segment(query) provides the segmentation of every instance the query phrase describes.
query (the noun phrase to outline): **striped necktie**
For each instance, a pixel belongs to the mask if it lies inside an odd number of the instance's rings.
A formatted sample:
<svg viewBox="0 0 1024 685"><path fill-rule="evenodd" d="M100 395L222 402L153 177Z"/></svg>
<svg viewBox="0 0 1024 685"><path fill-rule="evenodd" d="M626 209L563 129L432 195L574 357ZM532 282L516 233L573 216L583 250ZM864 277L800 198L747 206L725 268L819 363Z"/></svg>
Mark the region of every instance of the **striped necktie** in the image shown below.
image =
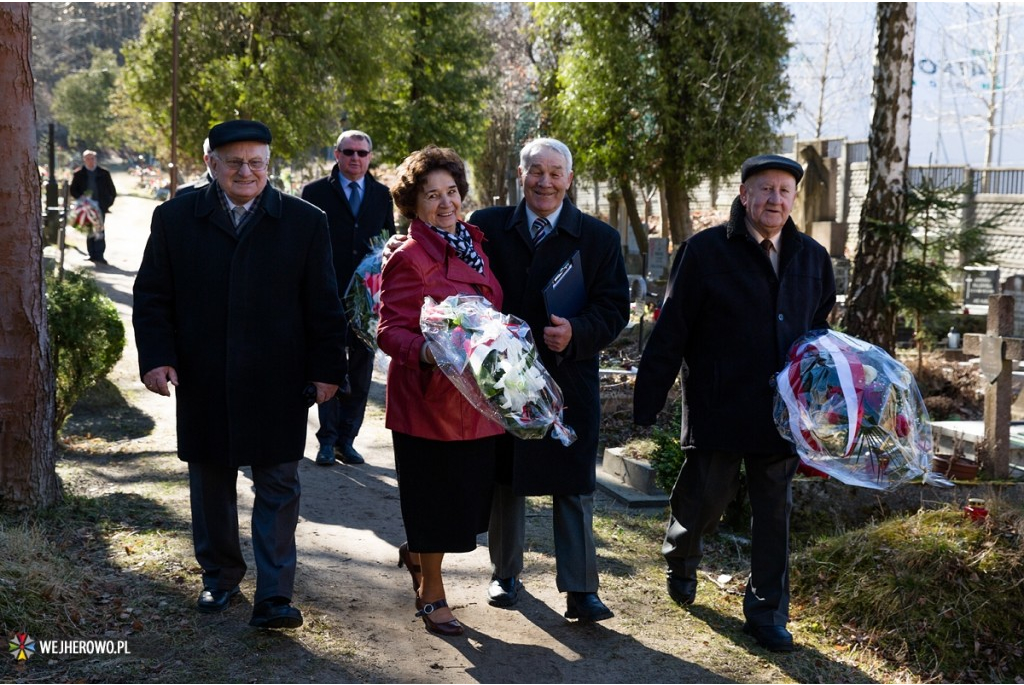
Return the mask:
<svg viewBox="0 0 1024 685"><path fill-rule="evenodd" d="M532 226L533 238L533 243L536 248L544 239L547 235L547 230L551 223L545 217L538 217L534 222Z"/></svg>
<svg viewBox="0 0 1024 685"><path fill-rule="evenodd" d="M232 209L232 217L236 230L239 230L246 217L247 211L244 206L234 206Z"/></svg>

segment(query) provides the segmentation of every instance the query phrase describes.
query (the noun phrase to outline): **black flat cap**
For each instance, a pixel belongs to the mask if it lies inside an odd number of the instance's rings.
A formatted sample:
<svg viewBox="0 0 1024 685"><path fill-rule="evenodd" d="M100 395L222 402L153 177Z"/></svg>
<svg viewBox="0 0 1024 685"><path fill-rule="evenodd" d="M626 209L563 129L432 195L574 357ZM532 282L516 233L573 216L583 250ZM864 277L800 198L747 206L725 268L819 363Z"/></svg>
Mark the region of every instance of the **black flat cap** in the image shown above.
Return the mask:
<svg viewBox="0 0 1024 685"><path fill-rule="evenodd" d="M211 128L208 135L211 151L227 144L242 141L249 141L270 144L272 140L271 131L266 125L258 121L238 119L224 122L216 125Z"/></svg>
<svg viewBox="0 0 1024 685"><path fill-rule="evenodd" d="M749 158L743 162L741 169L741 181L744 182L751 176L760 172L772 169L782 170L791 174L795 177L797 184L801 180L804 172L802 166L797 162L791 159L777 155L760 155Z"/></svg>

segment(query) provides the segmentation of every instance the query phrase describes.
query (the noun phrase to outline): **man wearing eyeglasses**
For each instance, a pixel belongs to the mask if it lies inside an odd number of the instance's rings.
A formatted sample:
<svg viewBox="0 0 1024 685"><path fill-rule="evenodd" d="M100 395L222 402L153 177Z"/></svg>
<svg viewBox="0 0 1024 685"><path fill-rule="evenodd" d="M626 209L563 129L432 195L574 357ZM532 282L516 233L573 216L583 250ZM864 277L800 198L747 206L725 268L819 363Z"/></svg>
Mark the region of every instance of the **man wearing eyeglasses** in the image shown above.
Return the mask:
<svg viewBox="0 0 1024 685"><path fill-rule="evenodd" d="M330 230L332 252L340 295L344 295L355 269L371 249L371 240L385 234L389 237L395 233L393 202L388 188L374 179L368 172L372 156L372 140L365 132L354 130L341 132L336 142L334 153L336 163L329 176L310 183L302 189L301 197L327 213ZM374 352L351 331L347 337L347 351L350 391L318 406L320 428L317 433L319 448L315 463L326 467L335 464L338 459L349 465L364 464L364 459L353 446L362 424L371 384Z"/></svg>
<svg viewBox="0 0 1024 685"><path fill-rule="evenodd" d="M249 466L255 493L252 517L252 544L257 570L251 625L260 628L293 628L302 625L302 613L291 604L296 566L295 532L299 511L299 466L305 444L309 399L321 403L333 397L345 377L344 336L346 324L331 258L327 220L323 212L266 184L272 132L258 121L236 120L218 124L209 131L211 185L163 203L153 213L150 235L134 286L133 320L143 382L150 391L168 397L175 386L179 458L188 463L194 549L203 573L203 587L196 605L199 612L212 613L227 609L247 569L239 538L236 485L239 466Z"/></svg>

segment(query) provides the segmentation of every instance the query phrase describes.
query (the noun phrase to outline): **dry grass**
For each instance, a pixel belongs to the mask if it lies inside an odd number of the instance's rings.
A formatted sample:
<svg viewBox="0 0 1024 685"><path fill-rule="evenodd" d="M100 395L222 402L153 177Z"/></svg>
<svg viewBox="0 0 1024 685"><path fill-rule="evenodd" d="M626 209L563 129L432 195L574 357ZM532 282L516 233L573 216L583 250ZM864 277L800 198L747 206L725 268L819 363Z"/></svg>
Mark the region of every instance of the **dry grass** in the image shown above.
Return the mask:
<svg viewBox="0 0 1024 685"><path fill-rule="evenodd" d="M824 632L846 648L871 650L924 681L965 682L1014 682L1024 670L1024 564L1022 512L998 504L985 522L976 524L954 509L923 511L911 516L895 518L817 542L794 557L792 576L803 617L826 627Z"/></svg>

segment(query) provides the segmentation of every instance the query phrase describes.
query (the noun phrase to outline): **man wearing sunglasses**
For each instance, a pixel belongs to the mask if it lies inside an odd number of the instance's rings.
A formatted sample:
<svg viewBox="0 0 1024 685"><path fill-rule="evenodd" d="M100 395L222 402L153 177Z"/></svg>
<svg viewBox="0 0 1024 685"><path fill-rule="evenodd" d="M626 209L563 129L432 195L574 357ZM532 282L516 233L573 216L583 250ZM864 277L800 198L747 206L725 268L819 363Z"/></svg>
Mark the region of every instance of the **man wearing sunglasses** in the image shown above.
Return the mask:
<svg viewBox="0 0 1024 685"><path fill-rule="evenodd" d="M334 151L336 162L329 176L310 183L302 189L301 197L324 211L328 218L332 251L340 297L344 295L355 269L371 249L371 240L384 233L389 236L395 233L393 205L389 189L374 179L368 172L372 156L372 140L367 134L357 130L346 130L338 137ZM338 460L350 465L364 464L364 459L352 445L361 428L370 389L374 354L351 330L347 337L347 352L349 375L349 392L318 406L320 428L317 433L319 448L316 459L317 465L330 466Z"/></svg>

